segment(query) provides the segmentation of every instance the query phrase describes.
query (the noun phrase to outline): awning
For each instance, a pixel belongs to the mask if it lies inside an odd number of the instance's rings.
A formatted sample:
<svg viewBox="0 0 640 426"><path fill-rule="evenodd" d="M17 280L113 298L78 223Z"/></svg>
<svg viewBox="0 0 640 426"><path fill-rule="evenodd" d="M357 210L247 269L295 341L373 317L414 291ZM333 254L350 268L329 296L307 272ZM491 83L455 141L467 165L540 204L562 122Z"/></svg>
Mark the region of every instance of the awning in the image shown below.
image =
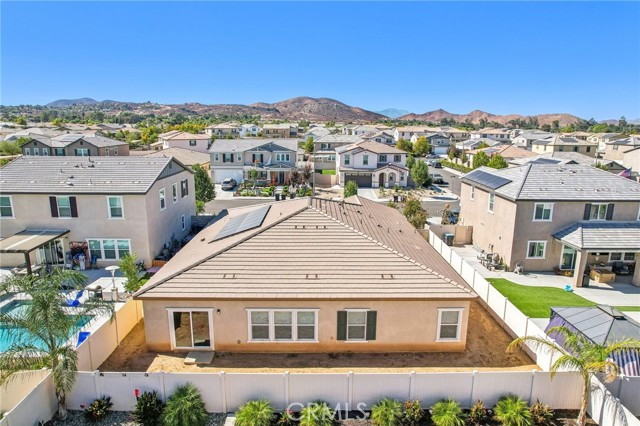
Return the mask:
<svg viewBox="0 0 640 426"><path fill-rule="evenodd" d="M559 241L579 250L600 251L640 251L640 221L627 222L605 221L584 221L575 223L559 231L555 232L552 236Z"/></svg>
<svg viewBox="0 0 640 426"><path fill-rule="evenodd" d="M29 253L37 248L63 236L69 233L69 230L40 230L25 230L4 239L0 240L0 253Z"/></svg>

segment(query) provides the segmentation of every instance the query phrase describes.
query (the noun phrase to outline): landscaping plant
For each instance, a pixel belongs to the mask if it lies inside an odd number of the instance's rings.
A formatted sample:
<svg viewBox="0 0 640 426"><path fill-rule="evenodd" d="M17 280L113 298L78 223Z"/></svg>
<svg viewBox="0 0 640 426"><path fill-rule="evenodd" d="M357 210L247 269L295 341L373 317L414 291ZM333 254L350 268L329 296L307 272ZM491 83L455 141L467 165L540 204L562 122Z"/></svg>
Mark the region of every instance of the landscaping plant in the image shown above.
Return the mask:
<svg viewBox="0 0 640 426"><path fill-rule="evenodd" d="M436 426L464 426L465 421L463 412L458 402L450 398L438 402L431 407L431 419Z"/></svg>
<svg viewBox="0 0 640 426"><path fill-rule="evenodd" d="M530 411L527 403L518 396L513 395L509 395L501 398L497 403L494 409L494 417L504 426L533 426L533 424Z"/></svg>
<svg viewBox="0 0 640 426"><path fill-rule="evenodd" d="M281 413L276 423L277 425L278 426L293 426L294 424L294 415L292 411L287 409Z"/></svg>
<svg viewBox="0 0 640 426"><path fill-rule="evenodd" d="M236 426L269 426L274 418L274 411L270 402L264 399L249 401L238 409L235 414L236 418Z"/></svg>
<svg viewBox="0 0 640 426"><path fill-rule="evenodd" d="M551 424L554 417L554 412L549 405L543 403L537 400L537 402L530 407L530 409L532 420L535 426L546 426Z"/></svg>
<svg viewBox="0 0 640 426"><path fill-rule="evenodd" d="M144 392L140 395L137 394L137 388L136 390L136 406L131 416L134 421L143 426L157 426L161 425L163 409L163 404L158 396L157 391L149 392Z"/></svg>
<svg viewBox="0 0 640 426"><path fill-rule="evenodd" d="M168 426L203 426L206 424L208 415L204 402L197 388L192 383L188 383L177 388L173 394L169 397L162 417L163 425Z"/></svg>
<svg viewBox="0 0 640 426"><path fill-rule="evenodd" d="M389 398L386 398L381 400L372 406L371 415L371 419L376 426L396 426L400 425L403 413L402 408L403 408L401 402L397 400Z"/></svg>
<svg viewBox="0 0 640 426"><path fill-rule="evenodd" d="M425 416L425 412L422 408L419 400L415 400L411 401L405 401L403 409L402 421L405 426L417 426L423 420Z"/></svg>
<svg viewBox="0 0 640 426"><path fill-rule="evenodd" d="M489 419L489 410L486 409L482 401L478 400L477 402L473 404L469 411L468 416L468 420L471 425L478 426L484 425Z"/></svg>
<svg viewBox="0 0 640 426"><path fill-rule="evenodd" d="M84 409L84 416L88 421L93 423L101 421L107 417L109 413L109 408L113 406L113 404L111 401L111 397L107 396L102 396L102 397L93 401L89 406Z"/></svg>
<svg viewBox="0 0 640 426"><path fill-rule="evenodd" d="M122 257L119 263L120 269L122 273L126 278L126 283L125 281L124 287L127 292L134 292L138 290L141 286L141 280L138 274L139 273L138 268L136 264L137 259L137 255L134 253L128 253Z"/></svg>
<svg viewBox="0 0 640 426"><path fill-rule="evenodd" d="M347 198L354 195L357 195L358 190L358 186L356 182L351 180L347 181L344 187L344 198Z"/></svg>
<svg viewBox="0 0 640 426"><path fill-rule="evenodd" d="M301 410L299 422L300 426L332 426L334 422L335 412L329 407L327 403L319 401L308 405Z"/></svg>

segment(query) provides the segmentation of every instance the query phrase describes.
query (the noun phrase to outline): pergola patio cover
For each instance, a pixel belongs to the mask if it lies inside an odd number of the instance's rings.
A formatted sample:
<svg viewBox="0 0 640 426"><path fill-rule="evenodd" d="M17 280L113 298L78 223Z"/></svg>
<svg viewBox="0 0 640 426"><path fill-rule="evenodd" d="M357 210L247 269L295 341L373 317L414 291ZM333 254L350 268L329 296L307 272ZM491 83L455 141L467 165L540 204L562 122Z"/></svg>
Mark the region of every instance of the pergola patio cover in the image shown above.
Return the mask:
<svg viewBox="0 0 640 426"><path fill-rule="evenodd" d="M554 233L553 237L562 242L579 250L620 251L640 251L640 221L627 222L605 221L584 221L575 223L561 230Z"/></svg>
<svg viewBox="0 0 640 426"><path fill-rule="evenodd" d="M43 245L44 245L69 233L69 230L48 230L38 229L36 230L25 230L4 239L0 240L0 253L20 253L25 254L29 253Z"/></svg>

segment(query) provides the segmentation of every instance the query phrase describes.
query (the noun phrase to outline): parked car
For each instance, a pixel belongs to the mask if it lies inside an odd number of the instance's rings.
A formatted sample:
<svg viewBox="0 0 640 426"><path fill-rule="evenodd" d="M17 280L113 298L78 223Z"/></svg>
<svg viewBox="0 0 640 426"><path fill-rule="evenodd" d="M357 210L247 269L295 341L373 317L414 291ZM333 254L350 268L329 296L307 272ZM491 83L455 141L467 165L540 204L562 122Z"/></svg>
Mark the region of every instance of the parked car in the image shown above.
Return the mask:
<svg viewBox="0 0 640 426"><path fill-rule="evenodd" d="M224 190L232 190L237 186L237 182L235 179L231 178L228 178L224 179L221 185L221 189Z"/></svg>
<svg viewBox="0 0 640 426"><path fill-rule="evenodd" d="M613 263L612 268L612 272L613 272L618 275L630 275L632 271L631 270L630 265L621 261L617 261Z"/></svg>
<svg viewBox="0 0 640 426"><path fill-rule="evenodd" d="M444 179L442 175L437 173L430 173L429 176L434 184L441 184L445 183Z"/></svg>
<svg viewBox="0 0 640 426"><path fill-rule="evenodd" d="M425 157L428 158L438 158L440 157L436 154L429 154Z"/></svg>

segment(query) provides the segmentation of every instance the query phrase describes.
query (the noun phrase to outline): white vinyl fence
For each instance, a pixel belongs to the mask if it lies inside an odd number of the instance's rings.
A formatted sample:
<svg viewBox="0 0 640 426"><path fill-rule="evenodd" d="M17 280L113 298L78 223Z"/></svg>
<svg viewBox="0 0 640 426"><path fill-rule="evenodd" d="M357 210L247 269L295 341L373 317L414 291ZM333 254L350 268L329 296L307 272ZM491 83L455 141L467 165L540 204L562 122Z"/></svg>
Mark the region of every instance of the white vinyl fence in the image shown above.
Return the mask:
<svg viewBox="0 0 640 426"><path fill-rule="evenodd" d="M322 400L341 410L369 410L374 403L385 397L396 398L400 400L420 400L424 407L429 407L442 398L451 397L467 408L480 398L487 406L493 406L500 397L509 394L516 394L529 402L542 401L557 409L576 409L580 402L581 378L574 372L560 372L552 380L548 372L477 372L430 373L287 373L166 373L162 372L150 373L79 373L77 384L67 399L69 409L79 409L81 404L88 404L102 395L112 396L113 410L131 411L135 405L135 391L158 391L160 398L166 400L176 387L191 382L199 388L209 412L231 412L250 400L264 398L272 402L276 409L281 410L291 406L294 411L313 401Z"/></svg>
<svg viewBox="0 0 640 426"><path fill-rule="evenodd" d="M6 412L0 421L0 426L18 426L33 425L50 420L53 416L57 409L57 402L51 373L46 373L39 381L34 388L21 399L11 410ZM13 383L16 387L20 387L20 378L17 378L18 382ZM10 382L9 387L13 384Z"/></svg>

